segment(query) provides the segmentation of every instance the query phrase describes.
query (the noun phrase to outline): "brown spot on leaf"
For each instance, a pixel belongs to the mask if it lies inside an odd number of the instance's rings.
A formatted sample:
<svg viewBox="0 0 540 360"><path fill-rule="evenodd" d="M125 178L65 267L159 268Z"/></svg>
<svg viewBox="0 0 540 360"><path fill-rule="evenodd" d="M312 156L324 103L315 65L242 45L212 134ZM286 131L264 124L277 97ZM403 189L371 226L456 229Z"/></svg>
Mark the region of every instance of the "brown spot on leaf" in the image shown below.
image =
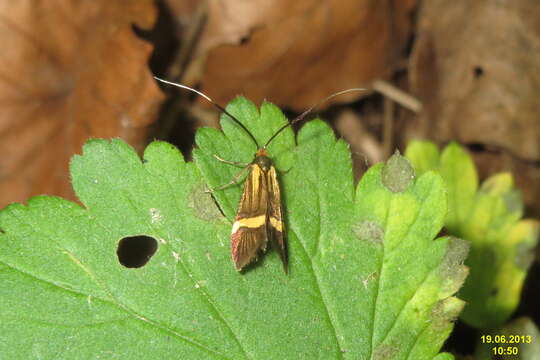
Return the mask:
<svg viewBox="0 0 540 360"><path fill-rule="evenodd" d="M398 347L393 345L381 344L374 349L373 355L373 359L376 360L389 360L393 358L394 356L398 351Z"/></svg>
<svg viewBox="0 0 540 360"><path fill-rule="evenodd" d="M375 244L379 244L383 242L384 234L384 230L377 222L371 221L366 220L353 225L353 232L356 237L361 240L370 242Z"/></svg>
<svg viewBox="0 0 540 360"><path fill-rule="evenodd" d="M465 306L465 302L457 298L453 297L449 297L439 301L433 306L431 311L432 325L435 331L443 331L449 326L451 322L455 321Z"/></svg>
<svg viewBox="0 0 540 360"><path fill-rule="evenodd" d="M382 182L387 189L395 193L405 191L413 180L415 176L414 168L406 158L400 155L399 151L396 151L388 160L381 171Z"/></svg>
<svg viewBox="0 0 540 360"><path fill-rule="evenodd" d="M213 221L225 218L224 217L216 202L210 193L204 191L208 189L202 184L199 184L193 188L189 195L188 202L188 206L193 210L193 214L198 218L207 221Z"/></svg>
<svg viewBox="0 0 540 360"><path fill-rule="evenodd" d="M517 244L516 248L516 252L514 261L517 267L518 267L524 271L528 270L533 262L535 257L535 250L539 234L538 223L535 223L534 220L525 220L525 221L536 224L536 226L532 226L529 232L525 235L527 239Z"/></svg>
<svg viewBox="0 0 540 360"><path fill-rule="evenodd" d="M462 266L469 252L470 247L468 241L459 238L453 237L448 238L448 245L443 260L441 264L441 269L443 276L451 276L457 269L455 268Z"/></svg>
<svg viewBox="0 0 540 360"><path fill-rule="evenodd" d="M459 238L449 237L446 252L439 268L439 273L443 281L442 290L447 296L454 294L463 284L469 273L469 268L463 264L468 255L470 246L467 241Z"/></svg>

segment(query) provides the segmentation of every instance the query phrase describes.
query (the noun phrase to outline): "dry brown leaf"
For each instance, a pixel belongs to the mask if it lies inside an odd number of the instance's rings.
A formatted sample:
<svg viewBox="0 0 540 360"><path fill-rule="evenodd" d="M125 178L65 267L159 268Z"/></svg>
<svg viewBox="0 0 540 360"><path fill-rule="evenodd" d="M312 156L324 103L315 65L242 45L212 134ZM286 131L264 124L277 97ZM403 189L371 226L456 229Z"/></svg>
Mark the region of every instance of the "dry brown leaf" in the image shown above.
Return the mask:
<svg viewBox="0 0 540 360"><path fill-rule="evenodd" d="M32 195L43 193L73 197L69 182L68 163L72 154L80 152L81 146L89 137L122 137L137 148L144 146L147 126L155 119L162 95L154 83L147 66L151 46L136 37L132 29L133 22L142 27L152 26L156 16L153 0L111 1L89 1L67 0L39 1L19 0L0 2L0 37L3 49L0 58L0 100L2 107L0 118L0 185L0 206L15 201L23 201Z"/></svg>
<svg viewBox="0 0 540 360"><path fill-rule="evenodd" d="M502 147L519 157L529 160L540 160L540 129L538 97L540 90L540 22L536 21L540 16L540 3L528 0L503 1L451 1L438 0L425 3L421 13L419 35L412 58L411 79L413 89L421 98L426 108L423 119L425 130L439 139L456 139L466 143L480 143Z"/></svg>
<svg viewBox="0 0 540 360"><path fill-rule="evenodd" d="M482 144L511 156L513 164L508 164L508 156L498 157L495 161L509 165L503 170L522 169L517 175L517 184L529 184L524 190L526 199L538 199L540 195L540 170L538 166L540 159L540 108L538 101L540 90L540 21L540 2L528 0L496 1L488 0L471 2L466 0L456 1L435 0L425 2L420 13L418 37L413 51L410 73L412 90L424 103L424 113L415 121L408 124L408 135L432 138L442 142L454 139L467 144ZM539 213L540 206L538 202L534 205ZM482 164L481 168L491 168Z"/></svg>
<svg viewBox="0 0 540 360"><path fill-rule="evenodd" d="M208 5L208 23L201 37L196 58L192 63L200 66L201 58L206 59L202 72L188 77L187 82L200 82L202 89L220 103L225 104L238 94L243 94L255 102L267 99L277 104L297 110L303 110L315 104L329 94L350 87L369 86L373 79L390 74L394 65L402 59L404 48L411 29L410 14L417 0L380 1L376 0L334 0L321 2L316 0L278 1L259 0L255 1L225 1L209 0ZM338 101L350 100L361 95L357 93L341 96Z"/></svg>

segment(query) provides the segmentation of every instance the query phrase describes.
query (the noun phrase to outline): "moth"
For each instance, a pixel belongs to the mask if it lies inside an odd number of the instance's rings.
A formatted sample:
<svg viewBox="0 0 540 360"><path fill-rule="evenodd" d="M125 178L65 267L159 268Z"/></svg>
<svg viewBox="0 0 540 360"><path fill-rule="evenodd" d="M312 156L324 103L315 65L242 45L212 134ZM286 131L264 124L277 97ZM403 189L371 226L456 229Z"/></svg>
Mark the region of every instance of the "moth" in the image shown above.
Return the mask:
<svg viewBox="0 0 540 360"><path fill-rule="evenodd" d="M313 109L334 97L352 91L364 90L356 88L349 89L332 94L291 121L280 128L268 139L264 145L260 146L253 134L246 128L244 124L205 94L187 86L154 77L158 81L194 92L207 100L241 127L249 136L256 146L257 150L252 161L246 165L229 183L214 189L212 191L220 190L237 183L238 179L247 169L249 172L244 183L243 191L231 232L231 254L236 270L240 271L253 262L257 260L259 254L265 252L270 241L276 249L281 259L285 273L288 273L288 257L280 189L276 169L266 150L268 146L284 129L305 118ZM217 160L233 165L239 165L240 163L226 160L214 155Z"/></svg>

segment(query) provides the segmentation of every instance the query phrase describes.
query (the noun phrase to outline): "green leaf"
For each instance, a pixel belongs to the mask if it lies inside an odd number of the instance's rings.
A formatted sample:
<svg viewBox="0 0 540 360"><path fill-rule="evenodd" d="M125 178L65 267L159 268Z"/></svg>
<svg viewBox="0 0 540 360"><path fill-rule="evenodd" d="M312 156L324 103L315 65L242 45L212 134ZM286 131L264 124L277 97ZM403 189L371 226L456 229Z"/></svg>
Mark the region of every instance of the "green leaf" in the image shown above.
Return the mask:
<svg viewBox="0 0 540 360"><path fill-rule="evenodd" d="M430 170L439 171L446 183L448 191L448 213L445 223L445 227L455 236L461 237L460 230L460 225L466 220L473 202L473 199L478 187L478 182L476 169L469 155L456 143L450 143L440 155L437 147L434 143L427 141L414 140L410 142L406 149L405 156L412 162L417 173L421 174Z"/></svg>
<svg viewBox="0 0 540 360"><path fill-rule="evenodd" d="M409 159L414 166L417 174L422 175L425 171L437 170L439 165L440 159L440 154L437 146L433 143L429 141L421 140L412 140L408 145L406 149L405 156L408 160Z"/></svg>
<svg viewBox="0 0 540 360"><path fill-rule="evenodd" d="M445 181L448 189L448 215L445 225L450 234L471 241L471 253L466 262L472 272L460 294L468 303L462 314L462 319L474 327L491 328L499 326L507 320L518 305L523 282L534 255L533 250L538 240L539 223L535 220L521 220L523 213L523 204L520 192L514 187L512 175L505 173L497 174L486 180L478 190L477 174L472 159L457 143L451 143L445 148L438 162L425 158L433 159L433 145L426 142L412 142L405 153L416 166L427 171L427 164L439 170Z"/></svg>
<svg viewBox="0 0 540 360"><path fill-rule="evenodd" d="M463 314L464 319L472 325L479 327L492 327L499 326L506 322L518 305L524 280L534 257L534 250L538 240L539 222L531 219L520 220L522 213L522 207L521 198L516 193L511 175L505 173L496 175L486 180L477 194L468 220L462 224L461 231L466 239L473 241L470 259L466 262L471 268L471 276L462 290L462 297L471 300Z"/></svg>
<svg viewBox="0 0 540 360"><path fill-rule="evenodd" d="M472 160L468 154L456 143L450 143L442 152L440 160L439 170L446 183L448 190L448 214L445 225L449 232L459 237L463 237L459 230L461 224L467 220L478 186L478 181L476 169Z"/></svg>
<svg viewBox="0 0 540 360"><path fill-rule="evenodd" d="M267 148L280 172L289 248L290 274L284 274L277 254L271 250L244 274L234 270L229 249L230 229L242 188L239 184L214 193L219 209L205 189L227 183L240 169L215 160L214 154L229 160L250 162L257 147L236 123L222 117L223 133L206 128L198 131L193 163L186 163L174 146L163 142L150 143L141 162L134 150L120 140L90 140L84 147L82 155L73 158L71 166L73 186L84 207L62 199L47 196L30 199L27 206L13 204L0 212L0 316L2 337L0 353L8 359L55 358L73 359L102 358L131 359L169 358L190 359L452 359L452 355L438 353L464 303L453 296L468 273L462 263L468 247L459 239L445 237L434 240L442 225L447 208L443 180L432 171L415 178L406 159L396 154L387 165L379 164L368 170L355 191L348 144L335 138L330 128L321 120L310 121L299 131L296 147L292 131L288 128ZM240 97L226 108L251 130L261 144L287 120L276 107L265 102L260 113L252 103ZM117 249L120 239L143 235L156 239L157 251L143 267L127 268L118 261ZM389 183L383 179L382 173L396 177Z"/></svg>

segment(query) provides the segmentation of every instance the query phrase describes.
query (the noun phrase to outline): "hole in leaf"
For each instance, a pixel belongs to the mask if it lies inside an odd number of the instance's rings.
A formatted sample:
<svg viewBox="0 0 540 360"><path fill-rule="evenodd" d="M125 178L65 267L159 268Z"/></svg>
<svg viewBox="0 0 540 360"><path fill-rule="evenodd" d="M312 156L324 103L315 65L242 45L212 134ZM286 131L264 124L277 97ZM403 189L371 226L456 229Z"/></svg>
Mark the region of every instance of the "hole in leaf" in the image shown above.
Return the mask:
<svg viewBox="0 0 540 360"><path fill-rule="evenodd" d="M144 266L156 252L157 248L157 240L151 237L143 235L136 236L133 236L122 238L119 242L117 250L118 261L124 266L128 268L138 268Z"/></svg>
<svg viewBox="0 0 540 360"><path fill-rule="evenodd" d="M475 66L473 69L473 73L475 78L479 78L483 76L484 75L484 71L482 67L480 66Z"/></svg>
<svg viewBox="0 0 540 360"><path fill-rule="evenodd" d="M436 238L443 237L451 235L450 234L447 229L443 227L436 236Z"/></svg>

